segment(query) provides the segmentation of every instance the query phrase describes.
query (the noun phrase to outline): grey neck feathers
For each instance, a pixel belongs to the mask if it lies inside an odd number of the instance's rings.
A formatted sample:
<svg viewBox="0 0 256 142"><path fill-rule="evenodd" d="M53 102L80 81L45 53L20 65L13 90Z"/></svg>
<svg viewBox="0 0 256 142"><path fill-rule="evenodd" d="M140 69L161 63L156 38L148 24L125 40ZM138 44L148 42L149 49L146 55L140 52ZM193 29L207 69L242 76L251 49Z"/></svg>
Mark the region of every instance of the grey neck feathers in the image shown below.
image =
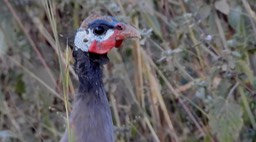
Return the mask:
<svg viewBox="0 0 256 142"><path fill-rule="evenodd" d="M76 142L114 142L113 127L112 118L110 109L106 95L102 79L103 75L103 65L107 63L108 61L107 55L99 55L90 53L82 52L81 50L77 50L73 52L73 54L75 60L75 64L74 66L75 70L78 75L80 85L76 97L71 115L70 121L71 127L74 131ZM61 142L66 142L64 137Z"/></svg>

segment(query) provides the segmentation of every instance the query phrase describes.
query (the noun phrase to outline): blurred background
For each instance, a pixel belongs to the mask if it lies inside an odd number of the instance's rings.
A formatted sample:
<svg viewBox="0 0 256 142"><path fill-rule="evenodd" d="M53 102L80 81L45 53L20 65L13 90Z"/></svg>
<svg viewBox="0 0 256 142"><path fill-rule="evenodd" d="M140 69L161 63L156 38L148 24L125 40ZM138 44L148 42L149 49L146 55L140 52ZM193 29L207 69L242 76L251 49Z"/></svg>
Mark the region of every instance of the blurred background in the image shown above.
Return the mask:
<svg viewBox="0 0 256 142"><path fill-rule="evenodd" d="M83 19L91 13L97 13L114 16L119 20L134 25L140 30L142 37L140 41L129 40L124 43L122 48L113 50L109 53L110 63L105 66L105 73L104 82L112 112L117 142L256 142L256 102L255 98L256 78L256 0L117 0L0 0L0 142L58 142L65 129L66 123L66 111L70 111L78 83L77 78L72 68L73 62L71 49L73 36Z"/></svg>

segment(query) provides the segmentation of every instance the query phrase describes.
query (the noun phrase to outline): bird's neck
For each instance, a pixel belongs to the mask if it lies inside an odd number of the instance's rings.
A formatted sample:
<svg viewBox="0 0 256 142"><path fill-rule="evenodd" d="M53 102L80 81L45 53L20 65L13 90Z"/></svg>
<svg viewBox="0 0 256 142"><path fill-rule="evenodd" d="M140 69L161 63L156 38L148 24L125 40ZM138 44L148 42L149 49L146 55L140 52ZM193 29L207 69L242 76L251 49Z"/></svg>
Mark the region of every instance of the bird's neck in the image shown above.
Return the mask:
<svg viewBox="0 0 256 142"><path fill-rule="evenodd" d="M75 59L75 70L78 76L80 85L79 86L78 92L83 94L86 95L91 93L96 94L98 94L99 89L100 89L104 88L102 79L103 77L103 65L107 63L108 62L108 58L106 54L102 55L95 54L83 52L80 50L76 51L74 51L73 55Z"/></svg>
<svg viewBox="0 0 256 142"><path fill-rule="evenodd" d="M75 65L75 70L78 75L80 84L76 98L71 115L71 125L73 125L75 130L76 142L88 142L86 141L94 142L98 142L102 141L107 142L114 142L113 133L113 126L111 114L102 79L103 75L103 65L107 63L108 61L107 55L99 55L88 53L83 52L80 50L74 51Z"/></svg>

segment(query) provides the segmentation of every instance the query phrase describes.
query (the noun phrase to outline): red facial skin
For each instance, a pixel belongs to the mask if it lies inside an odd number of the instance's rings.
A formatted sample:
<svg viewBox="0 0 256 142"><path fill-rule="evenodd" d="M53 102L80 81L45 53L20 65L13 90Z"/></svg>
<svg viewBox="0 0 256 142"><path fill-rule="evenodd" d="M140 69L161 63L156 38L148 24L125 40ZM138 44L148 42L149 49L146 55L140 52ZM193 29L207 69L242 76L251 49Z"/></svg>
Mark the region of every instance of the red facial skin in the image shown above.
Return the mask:
<svg viewBox="0 0 256 142"><path fill-rule="evenodd" d="M109 39L106 40L101 42L94 40L96 41L93 41L88 50L90 52L100 54L105 54L109 52L112 48L116 47L120 47L124 38L123 36L120 36L120 32L119 30L115 30L113 34L113 35L110 36Z"/></svg>
<svg viewBox="0 0 256 142"><path fill-rule="evenodd" d="M97 41L93 41L88 50L90 52L100 54L105 54L109 52L112 48L117 47L117 48L120 47L124 39L134 37L140 38L140 35L137 30L133 27L132 26L121 23L119 24L117 24L117 28L114 29L114 33L106 40L101 42Z"/></svg>

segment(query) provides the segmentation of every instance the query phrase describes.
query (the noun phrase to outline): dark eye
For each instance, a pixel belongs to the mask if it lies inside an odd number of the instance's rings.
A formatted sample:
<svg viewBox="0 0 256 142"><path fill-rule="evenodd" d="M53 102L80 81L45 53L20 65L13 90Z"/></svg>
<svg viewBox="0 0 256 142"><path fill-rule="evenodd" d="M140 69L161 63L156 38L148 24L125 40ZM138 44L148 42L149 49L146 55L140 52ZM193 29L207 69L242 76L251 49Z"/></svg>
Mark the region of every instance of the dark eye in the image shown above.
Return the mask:
<svg viewBox="0 0 256 142"><path fill-rule="evenodd" d="M97 35L103 35L106 31L107 29L105 27L101 26L98 26L93 29L93 33Z"/></svg>

